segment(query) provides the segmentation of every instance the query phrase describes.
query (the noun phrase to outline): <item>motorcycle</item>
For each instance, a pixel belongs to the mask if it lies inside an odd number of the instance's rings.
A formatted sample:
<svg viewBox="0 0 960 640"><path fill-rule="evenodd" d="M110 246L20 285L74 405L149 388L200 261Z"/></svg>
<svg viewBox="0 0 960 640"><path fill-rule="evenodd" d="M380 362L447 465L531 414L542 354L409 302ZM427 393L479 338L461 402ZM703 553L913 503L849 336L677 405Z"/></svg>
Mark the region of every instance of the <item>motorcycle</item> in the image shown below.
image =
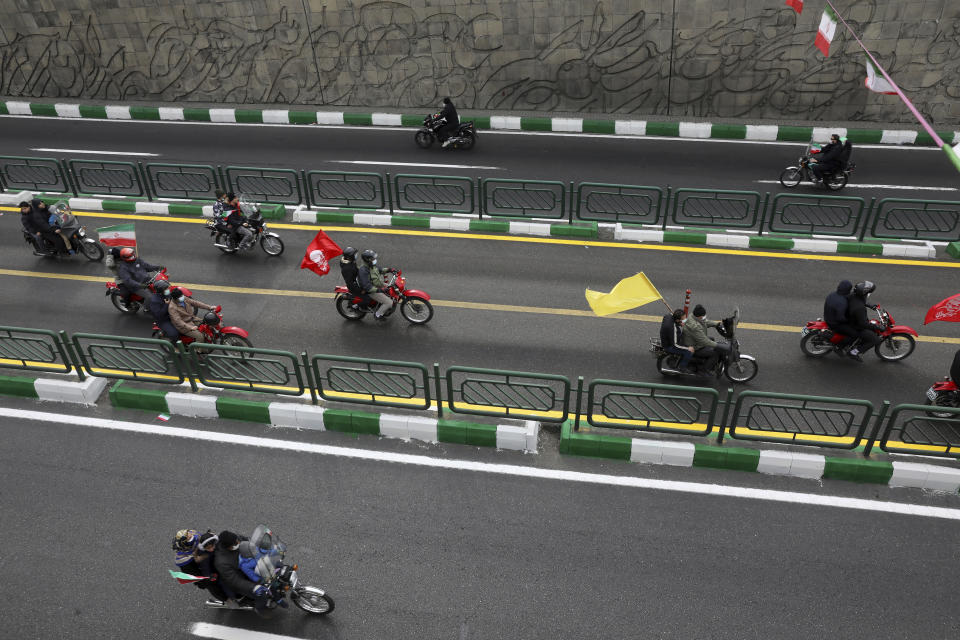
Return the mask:
<svg viewBox="0 0 960 640"><path fill-rule="evenodd" d="M403 317L412 324L424 324L430 321L434 313L432 305L429 301L430 296L423 291L406 288L406 281L400 270L389 269L384 278L388 294L394 302L390 310L385 313L384 317L391 315L398 307ZM354 321L362 320L364 315L373 313L379 305L367 296L356 295L343 285L338 285L335 289L335 305L338 313L346 319Z"/></svg>
<svg viewBox="0 0 960 640"><path fill-rule="evenodd" d="M813 183L815 178L811 168L812 162L819 150L819 145L811 145L800 158L797 166L789 166L782 171L778 180L784 187L791 188L798 186L802 181ZM849 180L851 174L856 167L855 163L844 160L850 156L845 150L846 156L841 156L841 168L836 171L824 173L823 185L829 190L837 191L845 187Z"/></svg>
<svg viewBox="0 0 960 640"><path fill-rule="evenodd" d="M416 144L421 148L425 149L430 148L439 137L437 132L445 124L445 120L439 117L439 114L428 115L424 119L422 126L415 135ZM461 122L446 148L456 148L468 150L474 147L478 135L473 122Z"/></svg>
<svg viewBox="0 0 960 640"><path fill-rule="evenodd" d="M72 213L67 202L60 201L48 208L49 213L54 219L52 226L60 228L62 237L68 242L75 254L70 254L66 247L55 244L42 237L38 239L27 231L23 230L24 239L33 247L34 255L48 257L67 256L81 254L90 261L101 261L104 257L104 249L97 241L87 236L85 228ZM37 242L41 246L38 251Z"/></svg>
<svg viewBox="0 0 960 640"><path fill-rule="evenodd" d="M918 334L914 329L905 325L897 325L893 317L879 305L871 305L878 317L869 321L882 340L874 348L876 355L884 361L897 361L905 359L914 351ZM838 343L846 336L833 332L822 318L807 323L801 330L800 347L807 356L820 357L832 352L842 356L846 355L846 350L838 347Z"/></svg>
<svg viewBox="0 0 960 640"><path fill-rule="evenodd" d="M136 293L126 296L120 291L119 286L116 281L108 281L106 285L107 292L104 294L111 297L111 302L120 312L125 314L134 315L141 311L147 311L146 302L144 297ZM151 293L155 292L154 284L162 280L170 282L165 267L154 273L156 274L148 281L146 287ZM180 287L186 296L192 295L189 289Z"/></svg>
<svg viewBox="0 0 960 640"><path fill-rule="evenodd" d="M258 242L264 252L271 256L280 256L284 250L284 243L278 234L268 231L258 205L240 200L240 210L247 218L247 223L253 234L253 241L243 250L252 250ZM206 222L206 227L214 238L214 245L224 253L231 254L240 251L239 241L225 222L218 220L210 220Z"/></svg>
<svg viewBox="0 0 960 640"><path fill-rule="evenodd" d="M270 576L263 579L262 583L268 587L268 594L261 608L256 608L254 599L248 596L240 597L234 605L210 597L204 604L207 608L255 611L263 618L272 618L278 608L288 608L287 598L305 612L316 615L326 615L335 610L334 599L322 589L302 583L298 566L283 563L287 548L277 535L264 525L260 525L255 530L249 542L241 542L240 547L241 557L257 557L257 572L266 572Z"/></svg>
<svg viewBox="0 0 960 640"><path fill-rule="evenodd" d="M753 379L758 374L758 366L755 357L740 353L740 345L735 333L740 317L740 309L735 309L732 316L723 319L716 329L721 336L727 339L730 351L725 358L721 356L712 368L706 369L704 360L695 356L690 360L689 371L680 371L679 362L682 356L665 351L658 336L650 339L651 345L650 350L656 359L656 366L661 375L698 377L711 376L719 378L725 375L731 382L745 383Z"/></svg>
<svg viewBox="0 0 960 640"><path fill-rule="evenodd" d="M197 328L206 338L205 342L215 344L244 347L253 347L249 337L249 332L239 327L233 326L222 326L222 308L219 304L214 310L206 312ZM155 339L165 339L166 337L156 322L153 323L151 337ZM185 347L196 340L192 337L181 335L178 339Z"/></svg>
<svg viewBox="0 0 960 640"><path fill-rule="evenodd" d="M960 388L949 376L940 381L934 383L926 392L926 404L937 407L948 408L960 408ZM927 412L930 416L936 417L960 419L960 415L947 411L941 411L931 410Z"/></svg>

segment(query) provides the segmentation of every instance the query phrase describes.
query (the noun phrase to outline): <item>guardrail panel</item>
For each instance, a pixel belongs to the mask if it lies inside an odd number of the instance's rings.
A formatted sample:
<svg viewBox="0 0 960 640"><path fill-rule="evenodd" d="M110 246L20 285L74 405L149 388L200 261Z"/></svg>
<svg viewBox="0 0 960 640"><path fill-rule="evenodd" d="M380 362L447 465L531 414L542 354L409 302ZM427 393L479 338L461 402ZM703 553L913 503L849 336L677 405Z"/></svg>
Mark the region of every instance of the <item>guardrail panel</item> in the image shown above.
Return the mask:
<svg viewBox="0 0 960 640"><path fill-rule="evenodd" d="M172 344L166 340L143 338L134 338L81 333L76 333L71 338L79 364L90 376L110 378L147 381L165 384L181 384L186 378L183 365Z"/></svg>
<svg viewBox="0 0 960 640"><path fill-rule="evenodd" d="M865 199L858 197L813 195L805 194L778 193L774 197L770 207L769 230L777 232L796 232L853 236L859 230L866 204Z"/></svg>
<svg viewBox="0 0 960 640"><path fill-rule="evenodd" d="M227 191L232 191L252 201L285 204L299 204L304 202L302 189L297 171L289 169L280 169L228 166L225 170L225 177L227 184Z"/></svg>
<svg viewBox="0 0 960 640"><path fill-rule="evenodd" d="M11 190L20 189L27 190L65 193L73 191L58 160L51 158L38 158L11 156L0 156L0 175L6 188Z"/></svg>
<svg viewBox="0 0 960 640"><path fill-rule="evenodd" d="M902 404L894 407L890 413L886 429L879 444L881 449L888 453L906 453L940 457L960 458L960 408L940 407L934 409L939 413L949 413L951 417L938 417L928 414L933 407L925 405Z"/></svg>
<svg viewBox="0 0 960 640"><path fill-rule="evenodd" d="M386 199L383 176L375 173L319 171L310 171L305 173L306 187L310 195L311 203L315 206L336 206L376 210L386 208Z"/></svg>
<svg viewBox="0 0 960 640"><path fill-rule="evenodd" d="M632 224L655 224L659 222L664 193L662 189L658 187L597 183L587 183L578 184L576 194L576 215L577 219L606 222L620 222Z"/></svg>
<svg viewBox="0 0 960 640"><path fill-rule="evenodd" d="M81 160L68 160L68 166L74 178L79 193L119 195L135 197L141 197L147 195L137 167L134 163L115 161Z"/></svg>
<svg viewBox="0 0 960 640"><path fill-rule="evenodd" d="M187 350L191 363L191 367L199 381L206 386L227 389L236 389L299 396L306 391L297 356L290 352L250 347L203 343L191 343Z"/></svg>
<svg viewBox="0 0 960 640"><path fill-rule="evenodd" d="M719 394L715 389L702 387L690 387L652 383L598 379L588 385L587 422L594 427L673 433L702 436L710 434L714 427L719 398Z"/></svg>
<svg viewBox="0 0 960 640"><path fill-rule="evenodd" d="M550 181L495 179L488 178L481 181L481 196L482 212L487 215L501 217L520 217L554 219L563 219L566 215L566 187L564 182Z"/></svg>
<svg viewBox="0 0 960 640"><path fill-rule="evenodd" d="M726 228L752 228L758 225L761 201L761 193L751 191L716 190L680 188L674 191L671 210L671 219L674 224L683 225L695 225Z"/></svg>
<svg viewBox="0 0 960 640"><path fill-rule="evenodd" d="M396 199L395 206L400 209L446 213L460 213L471 214L475 211L474 183L469 177L399 174L394 177L393 183Z"/></svg>
<svg viewBox="0 0 960 640"><path fill-rule="evenodd" d="M445 375L447 392L446 408L455 413L538 420L542 422L560 423L566 420L569 408L570 382L565 376L454 366L448 368Z"/></svg>
<svg viewBox="0 0 960 640"><path fill-rule="evenodd" d="M867 400L810 396L753 391L742 391L738 396L727 427L729 435L735 439L777 442L852 450L861 444L868 424L874 413L874 405Z"/></svg>
<svg viewBox="0 0 960 640"><path fill-rule="evenodd" d="M206 165L171 164L163 163L147 163L144 167L149 184L155 197L174 197L196 199L213 199L216 190L219 186L216 170L211 166Z"/></svg>
<svg viewBox="0 0 960 640"><path fill-rule="evenodd" d="M0 367L14 369L60 373L69 373L73 368L65 348L56 332L36 329L0 326Z"/></svg>
<svg viewBox="0 0 960 640"><path fill-rule="evenodd" d="M314 383L318 394L325 400L330 401L405 408L413 410L426 410L432 406L428 369L419 363L327 355L314 355L310 360Z"/></svg>
<svg viewBox="0 0 960 640"><path fill-rule="evenodd" d="M886 198L877 202L873 210L873 220L871 228L871 236L878 238L888 238L945 241L960 241L960 201L934 201L907 199Z"/></svg>

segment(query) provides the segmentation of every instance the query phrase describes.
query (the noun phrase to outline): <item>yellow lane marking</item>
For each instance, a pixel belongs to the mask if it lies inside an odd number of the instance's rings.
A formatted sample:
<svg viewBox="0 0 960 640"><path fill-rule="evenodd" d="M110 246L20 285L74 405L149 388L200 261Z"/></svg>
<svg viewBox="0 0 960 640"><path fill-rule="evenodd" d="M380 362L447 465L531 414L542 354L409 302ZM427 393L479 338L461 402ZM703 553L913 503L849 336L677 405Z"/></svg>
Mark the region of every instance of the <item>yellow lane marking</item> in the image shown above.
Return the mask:
<svg viewBox="0 0 960 640"><path fill-rule="evenodd" d="M596 317L591 310L526 306L431 299L433 306L463 309L577 317ZM269 289L238 287L195 283L176 282L180 286L201 291L255 295L263 295L323 299L333 299L334 293L299 290ZM106 277L4 269L0 269L0 275L43 278L103 283L111 279ZM800 326L795 326L744 322L739 325L741 329L799 334ZM661 322L662 316L627 313L619 313L604 318L655 323ZM919 336L916 340L923 342L949 344L960 344L960 338L936 336Z"/></svg>
<svg viewBox="0 0 960 640"><path fill-rule="evenodd" d="M526 237L471 233L367 227L320 225L268 222L270 228L296 230L320 230L350 233L361 233L424 237L480 240L576 246L603 247L684 253L696 253L796 260L813 260L850 263L945 268L960 268L960 261L954 262L865 257L825 254L784 253L755 250L727 249L711 247L693 247L594 240ZM195 224L206 224L207 218L189 218L136 214L119 214L99 212L90 212L75 210L75 214L86 217ZM11 207L0 207L1 211L18 211Z"/></svg>

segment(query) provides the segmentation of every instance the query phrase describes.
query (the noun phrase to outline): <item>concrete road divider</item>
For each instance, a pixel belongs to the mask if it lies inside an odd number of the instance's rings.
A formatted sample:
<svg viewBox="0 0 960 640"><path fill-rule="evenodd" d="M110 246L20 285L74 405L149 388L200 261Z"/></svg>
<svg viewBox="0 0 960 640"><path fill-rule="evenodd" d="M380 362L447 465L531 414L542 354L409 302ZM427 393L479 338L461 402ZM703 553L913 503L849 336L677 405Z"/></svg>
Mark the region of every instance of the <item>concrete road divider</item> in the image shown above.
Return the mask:
<svg viewBox="0 0 960 640"><path fill-rule="evenodd" d="M83 381L67 379L45 378L34 376L0 376L0 395L16 396L51 401L93 405L107 386L108 379L90 377Z"/></svg>

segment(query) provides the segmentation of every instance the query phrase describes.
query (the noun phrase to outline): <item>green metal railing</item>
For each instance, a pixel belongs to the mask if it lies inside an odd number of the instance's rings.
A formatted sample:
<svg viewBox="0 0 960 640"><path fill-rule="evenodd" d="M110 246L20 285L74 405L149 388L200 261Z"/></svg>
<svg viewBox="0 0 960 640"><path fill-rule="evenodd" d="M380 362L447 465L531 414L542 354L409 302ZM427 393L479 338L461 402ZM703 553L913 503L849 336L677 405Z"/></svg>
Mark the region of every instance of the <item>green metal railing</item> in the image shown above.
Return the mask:
<svg viewBox="0 0 960 640"><path fill-rule="evenodd" d="M33 191L77 193L70 182L67 172L59 160L52 158L8 156L0 156L0 175L5 189L21 189Z"/></svg>
<svg viewBox="0 0 960 640"><path fill-rule="evenodd" d="M316 355L309 359L313 382L320 397L329 401L334 401L425 410L432 406L431 390L428 369L420 363L325 355Z"/></svg>
<svg viewBox="0 0 960 640"><path fill-rule="evenodd" d="M470 178L430 175L396 174L393 179L393 205L399 209L445 213L459 213L470 214L475 211L474 183Z"/></svg>
<svg viewBox="0 0 960 640"><path fill-rule="evenodd" d="M766 216L766 226L769 231L776 232L818 234L829 234L847 236L856 236L860 230L868 203L862 198L856 197L779 193L774 196Z"/></svg>
<svg viewBox="0 0 960 640"><path fill-rule="evenodd" d="M589 424L596 427L637 430L703 436L711 434L716 424L719 395L716 389L626 381L599 379L591 382L588 387L586 416ZM574 429L579 430L581 417L578 413L575 418Z"/></svg>
<svg viewBox="0 0 960 640"><path fill-rule="evenodd" d="M632 224L656 224L660 221L661 211L664 200L664 190L658 187L583 182L577 186L575 200L575 218L582 220L613 222L620 222Z"/></svg>
<svg viewBox="0 0 960 640"><path fill-rule="evenodd" d="M301 373L298 357L290 352L257 348L203 343L191 343L187 350L191 370L199 382L209 387L266 392L278 394L299 396L304 394L307 388Z"/></svg>
<svg viewBox="0 0 960 640"><path fill-rule="evenodd" d="M669 220L672 224L728 228L755 228L759 223L766 204L760 193L751 191L717 190L680 188L673 191ZM662 224L668 224L666 218Z"/></svg>
<svg viewBox="0 0 960 640"><path fill-rule="evenodd" d="M356 172L303 171L303 180L308 198L307 206L341 207L378 210L387 207L387 194L384 177L380 174Z"/></svg>
<svg viewBox="0 0 960 640"><path fill-rule="evenodd" d="M252 200L283 204L298 204L304 202L304 193L300 183L298 171L290 169L277 169L233 166L229 166L223 169L224 182L227 186L227 191L244 194L248 198Z"/></svg>
<svg viewBox="0 0 960 640"><path fill-rule="evenodd" d="M566 420L569 409L570 381L565 376L453 366L448 368L445 374L447 397L444 407L456 413L524 419L534 419L542 422L561 423Z"/></svg>
<svg viewBox="0 0 960 640"><path fill-rule="evenodd" d="M72 361L68 353L67 346L58 334L52 331L35 329L0 326L0 367L14 369L60 373L69 373L73 368Z"/></svg>
<svg viewBox="0 0 960 640"><path fill-rule="evenodd" d="M147 381L164 384L182 384L188 376L181 359L170 341L156 339L119 337L95 334L77 333L72 336L71 341L76 359L75 366L90 376L119 379Z"/></svg>
<svg viewBox="0 0 960 640"><path fill-rule="evenodd" d="M950 241L960 240L960 201L933 201L886 198L876 203L872 212L872 223L870 227L870 235L876 238L887 238Z"/></svg>
<svg viewBox="0 0 960 640"><path fill-rule="evenodd" d="M949 414L945 417L937 417L930 413L934 408L928 405L902 404L893 408L886 427L878 443L882 450L889 453L906 453L941 457L960 458L960 408L944 407L934 407L937 414Z"/></svg>
<svg viewBox="0 0 960 640"><path fill-rule="evenodd" d="M172 164L166 163L149 163L143 166L143 171L151 191L154 197L201 198L213 199L215 190L221 187L217 171L209 165Z"/></svg>
<svg viewBox="0 0 960 640"><path fill-rule="evenodd" d="M501 179L487 178L480 181L480 192L481 216L512 217L555 219L564 219L566 215L567 194L564 182L548 181Z"/></svg>
<svg viewBox="0 0 960 640"><path fill-rule="evenodd" d="M133 197L142 197L147 194L137 165L129 162L113 161L81 160L72 159L67 162L77 192L84 193L118 195Z"/></svg>

